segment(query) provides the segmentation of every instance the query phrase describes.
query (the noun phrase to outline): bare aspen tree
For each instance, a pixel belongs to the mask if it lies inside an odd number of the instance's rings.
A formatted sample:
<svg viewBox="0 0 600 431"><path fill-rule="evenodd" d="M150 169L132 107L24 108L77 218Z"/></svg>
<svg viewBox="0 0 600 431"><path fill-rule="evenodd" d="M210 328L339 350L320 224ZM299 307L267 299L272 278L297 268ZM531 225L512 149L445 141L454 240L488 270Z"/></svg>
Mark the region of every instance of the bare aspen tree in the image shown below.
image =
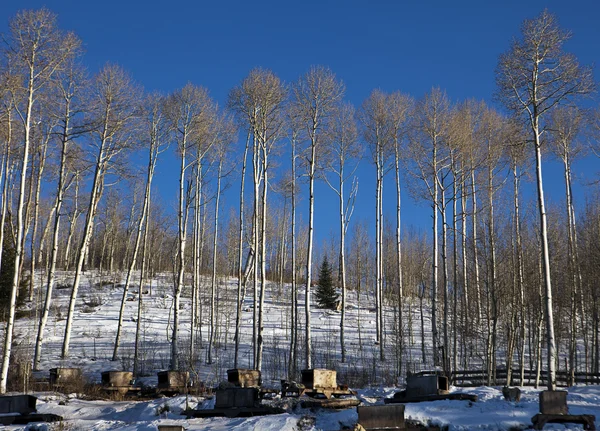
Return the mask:
<svg viewBox="0 0 600 431"><path fill-rule="evenodd" d="M509 132L513 139L508 142L508 153L513 183L514 252L515 267L514 271L515 292L519 299L519 312L514 314L513 318L514 326L518 326L519 332L519 339L518 341L520 354L519 357L519 381L522 386L524 381L525 369L525 334L526 330L525 301L525 286L524 265L521 216L520 186L523 173L524 148L525 144L521 139L522 132L516 124L511 124L513 130ZM507 354L507 385L511 385L512 371L512 354ZM519 321L517 325L515 320Z"/></svg>
<svg viewBox="0 0 600 431"><path fill-rule="evenodd" d="M19 282L19 270L22 264L24 239L25 222L23 214L28 165L30 154L34 113L39 96L57 71L79 45L78 39L72 34L65 34L56 27L56 16L46 9L35 11L24 11L17 14L9 24L9 34L5 37L6 47L4 53L15 74L22 76L20 88L15 88L13 95L15 111L23 126L23 151L20 175L20 186L17 210L17 224L15 270L12 286L4 346L2 369L0 373L0 392L5 394L11 353L16 299Z"/></svg>
<svg viewBox="0 0 600 431"><path fill-rule="evenodd" d="M55 128L58 124L55 116L50 114L53 107L48 95L45 94L43 98L37 106L34 114L38 119L37 123L34 129L32 144L33 146L33 152L30 185L33 193L30 197L31 211L31 226L32 234L29 243L30 246L29 287L28 301L33 301L34 297L34 288L36 261L38 244L39 210L41 186L46 164L47 156L51 138L55 132ZM25 233L24 241L27 241L27 233Z"/></svg>
<svg viewBox="0 0 600 431"><path fill-rule="evenodd" d="M452 308L452 370L458 370L458 325L459 321L458 308L458 294L463 297L463 319L468 313L467 268L466 249L466 217L465 210L466 206L465 185L465 172L464 153L472 142L471 138L472 132L471 113L468 107L470 103L465 103L454 108L451 112L448 139L448 145L450 160L450 169L452 176L452 229L453 243ZM459 274L459 243L462 243L462 280ZM462 227L459 231L458 224L459 220L462 220ZM459 215L458 205L461 201L461 210ZM466 357L463 348L461 354ZM468 336L463 331L463 337ZM463 321L463 330L466 326Z"/></svg>
<svg viewBox="0 0 600 431"><path fill-rule="evenodd" d="M166 121L162 107L165 97L155 94L146 97L143 107L141 121L140 139L148 153L148 160L142 205L136 225L136 233L133 251L126 277L121 303L112 359L114 361L118 359L118 351L122 329L124 313L128 290L136 267L139 252L143 239L143 234L146 230L146 226L148 217L151 198L151 188L158 156L165 151L166 137ZM140 274L140 283L138 291L139 298L138 303L138 321L140 316L143 287L141 283L142 279ZM136 329L136 340L139 341L139 335ZM136 354L133 360L137 365Z"/></svg>
<svg viewBox="0 0 600 431"><path fill-rule="evenodd" d="M130 270L134 270L141 239L142 256L141 254L142 264L140 269L139 282L136 328L134 350L134 361L133 372L135 377L140 373L139 358L143 304L144 278L147 265L146 250L148 243L148 236L151 199L151 188L158 156L166 150L168 132L164 110L165 97L159 94L154 93L147 96L143 106L141 127L142 141L148 150L148 161L146 183L143 206L138 225ZM115 351L118 346L115 342Z"/></svg>
<svg viewBox="0 0 600 431"><path fill-rule="evenodd" d="M180 298L184 283L185 263L185 253L187 241L189 207L191 203L190 190L189 168L193 162L188 162L188 155L195 146L197 150L195 163L200 165L209 148L206 136L206 132L214 110L213 104L204 88L189 84L169 96L166 107L166 116L174 135L177 146L176 150L180 158L179 187L178 225L177 276L174 287L173 314L173 325L171 341L171 369L176 371L179 367L178 339ZM201 189L201 185L196 184L197 194Z"/></svg>
<svg viewBox="0 0 600 431"><path fill-rule="evenodd" d="M404 322L403 318L404 296L404 284L402 266L401 199L402 186L401 181L402 176L401 171L401 166L403 155L403 148L408 126L408 117L413 106L414 102L410 97L399 92L394 92L389 97L390 132L394 150L394 161L396 192L396 268L397 273L398 319L398 335L400 347L397 360L398 368L398 373L402 376L402 357L404 349Z"/></svg>
<svg viewBox="0 0 600 431"><path fill-rule="evenodd" d="M243 292L245 292L245 281L243 264L244 248L244 219L245 215L244 198L245 177L246 173L248 152L251 133L247 132L246 141L243 154L240 187L239 227L238 246L238 269L237 273L238 277L236 305L236 316L234 336L234 368L238 368L239 355L240 335L242 311L242 307L244 298Z"/></svg>
<svg viewBox="0 0 600 431"><path fill-rule="evenodd" d="M320 66L314 66L292 86L292 107L306 134L307 144L304 157L309 185L308 243L306 265L305 310L306 327L305 346L305 360L306 368L312 368L312 342L310 314L314 222L314 185L317 172L319 153L325 140L325 134L329 131L331 117L334 113L336 106L343 96L345 88L342 82L338 81L334 73L327 68Z"/></svg>
<svg viewBox="0 0 600 431"><path fill-rule="evenodd" d="M583 286L579 260L576 221L572 189L573 178L572 171L572 164L580 154L583 149L581 144L578 140L583 124L584 119L581 111L574 107L562 107L551 112L550 135L551 150L563 164L567 217L568 259L571 285L571 333L569 345L569 362L570 384L575 384L576 353L578 321L584 322L583 312L580 308L583 303L580 298Z"/></svg>
<svg viewBox="0 0 600 431"><path fill-rule="evenodd" d="M79 192L81 175L82 171L75 170L73 180L73 185L72 208L66 212L69 219L69 230L63 256L64 260L63 269L68 271L72 266L71 246L76 234L76 230L79 217L84 212L79 206Z"/></svg>
<svg viewBox="0 0 600 431"><path fill-rule="evenodd" d="M550 255L548 243L547 221L542 172L542 137L546 130L546 118L553 108L577 96L588 94L594 89L594 85L591 68L581 67L574 56L563 51L563 45L572 35L559 27L555 16L544 10L537 18L525 20L522 25L520 37L513 41L509 50L500 56L496 72L499 99L513 112L526 120L531 132L536 164L536 178L538 206L540 221L541 250L542 254L545 296L548 380L548 388L554 391L556 387L556 371L557 351L554 331L553 302L550 268Z"/></svg>
<svg viewBox="0 0 600 431"><path fill-rule="evenodd" d="M412 192L421 198L424 194L431 202L432 216L432 253L431 266L432 270L431 315L433 359L435 365L439 365L438 315L437 304L439 291L438 280L439 262L438 213L444 213L441 203L440 192L443 176L448 175L447 168L449 163L448 156L444 150L443 144L448 132L449 101L445 93L438 88L434 88L417 102L413 119L412 130L407 151L409 159L410 174L420 181ZM447 348L445 336L443 348ZM448 323L444 321L444 326Z"/></svg>
<svg viewBox="0 0 600 431"><path fill-rule="evenodd" d="M207 364L213 364L213 349L215 348L217 315L215 307L217 282L217 253L219 217L220 201L223 178L227 176L232 170L228 169L232 148L232 144L235 138L236 132L235 128L231 119L224 115L217 115L213 123L209 132L211 136L214 162L217 166L217 178L215 202L214 229L213 237L212 258L211 294L210 305L210 330L208 347L207 352Z"/></svg>
<svg viewBox="0 0 600 431"><path fill-rule="evenodd" d="M120 156L124 156L134 143L132 131L132 127L137 115L139 90L126 72L117 66L107 65L95 76L89 90L88 121L92 130L89 142L89 152L94 157L93 166L93 174L90 194L82 237L79 245L74 280L69 305L62 350L62 357L66 358L69 354L70 339L76 301L84 265L89 248L96 218L98 206L104 191L106 176L112 174Z"/></svg>
<svg viewBox="0 0 600 431"><path fill-rule="evenodd" d="M75 179L74 175L69 176L70 155L72 157L71 145L78 134L75 117L81 113L82 108L80 95L84 81L84 72L74 61L70 61L59 75L56 86L56 100L57 110L56 115L59 122L58 140L59 156L58 177L55 198L51 214L53 215L52 242L50 250L49 267L46 283L46 295L42 312L39 323L34 355L33 368L38 371L40 365L42 348L44 339L44 333L51 306L58 258L58 250L60 230L60 221L65 193ZM47 224L50 225L50 218Z"/></svg>
<svg viewBox="0 0 600 431"><path fill-rule="evenodd" d="M338 196L340 231L339 252L339 269L342 292L340 322L340 340L341 362L346 362L345 331L346 305L347 300L346 267L346 235L349 223L354 209L354 205L358 190L358 182L355 176L347 197L345 191L345 186L348 180L355 175L361 153L361 148L358 143L358 135L355 118L355 109L351 104L345 103L339 106L331 121L331 129L326 142L328 148L323 161L324 169L323 178L329 186ZM353 163L348 171L346 165ZM327 174L331 174L334 178L330 180Z"/></svg>
<svg viewBox="0 0 600 431"><path fill-rule="evenodd" d="M252 133L253 147L252 153L254 193L253 237L250 253L255 256L253 265L254 273L253 338L254 368L260 370L262 366L263 338L263 312L266 283L266 233L268 170L270 163L269 156L284 132L284 103L286 96L286 91L285 87L278 77L270 71L262 69L253 69L240 85L230 92L228 104L240 121L244 122L248 131ZM258 262L260 262L260 294L258 290L258 279L259 273ZM260 256L256 253L260 244Z"/></svg>
<svg viewBox="0 0 600 431"><path fill-rule="evenodd" d="M363 136L369 147L376 170L376 233L375 237L376 241L375 298L376 320L376 341L379 345L380 360L385 360L383 336L383 229L383 182L385 174L391 169L390 158L391 150L390 124L388 110L388 96L379 90L374 90L364 102L359 115L362 124Z"/></svg>
<svg viewBox="0 0 600 431"><path fill-rule="evenodd" d="M288 365L288 377L293 380L296 375L298 364L298 331L299 321L298 282L297 277L298 273L297 230L296 222L297 196L298 192L297 187L297 158L299 157L297 151L298 142L302 139L302 126L300 122L300 118L296 117L293 111L289 110L288 114L290 142L291 148L291 181L290 185L291 193L291 265L292 269L291 290L291 324L290 351Z"/></svg>
<svg viewBox="0 0 600 431"><path fill-rule="evenodd" d="M495 378L497 339L497 328L499 317L498 269L497 260L497 231L495 225L495 194L498 189L497 179L498 171L502 170L500 163L504 145L503 138L503 120L498 113L484 106L481 124L478 135L478 140L485 149L485 173L487 204L486 236L488 249L487 276L487 322L486 363L488 375L488 384L492 384Z"/></svg>

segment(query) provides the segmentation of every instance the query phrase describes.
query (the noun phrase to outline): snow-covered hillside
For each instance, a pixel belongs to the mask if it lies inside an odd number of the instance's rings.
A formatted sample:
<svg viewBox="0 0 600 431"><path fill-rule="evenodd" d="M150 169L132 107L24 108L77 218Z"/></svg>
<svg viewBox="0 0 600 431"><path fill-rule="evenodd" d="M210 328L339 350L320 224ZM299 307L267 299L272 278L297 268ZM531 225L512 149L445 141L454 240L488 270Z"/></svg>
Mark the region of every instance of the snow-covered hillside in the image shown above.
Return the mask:
<svg viewBox="0 0 600 431"><path fill-rule="evenodd" d="M83 399L75 394L67 395L38 392L38 412L59 414L66 419L63 424L31 429L155 431L158 424L179 424L190 430L278 430L335 430L354 427L358 418L356 409L333 411L306 409L288 403L287 413L262 417L229 419L223 418L187 419L179 414L187 407L210 406L210 402L197 397L181 396L144 401L96 401ZM41 371L34 373L37 378L48 377L48 370L53 367L82 367L87 381L100 381L100 371L132 369L138 286L133 287L126 305L126 316L119 361L113 362L111 358L123 286L103 283L107 280L90 273L82 290L75 318L69 359L61 360L60 354L69 289L57 289L43 353ZM357 391L364 405L378 404L398 390L394 383L401 385L403 381L394 375L393 360L382 363L377 361L379 349L374 343L375 325L374 311L369 308L373 300L351 293L347 313L348 360L345 364L339 363L339 312L314 308L312 318L316 356L314 366L338 369L338 383L348 383ZM480 387L461 390L478 395L478 402L446 401L406 404L405 418L446 426L451 430L496 430L523 429L531 425L531 417L538 412L538 390L524 387L521 402L513 403L504 400L500 388ZM140 378L145 384L156 384L156 371L169 369L169 337L172 320L172 277L163 274L141 289L144 299L142 354L144 376ZM233 367L233 330L235 322L234 302L237 280L220 281L218 296L219 340L214 363L206 364L205 355L208 315L205 308L203 318L203 347L197 351L193 364L189 360L189 349L181 348L182 355L188 358L182 361L195 377L210 386L226 379L226 370ZM266 299L264 384L276 387L280 378L286 378L290 313L287 286L270 285ZM596 386L582 386L569 389L569 409L573 414L596 414L600 419L600 388ZM419 307L410 308L411 331L408 335L410 348L405 351L404 361L415 368L431 367L429 362L422 363L421 320ZM35 312L30 317L17 320L15 360L25 362L31 359L36 327ZM252 298L247 298L243 307L241 367L251 368ZM190 334L190 298L184 293L181 329L181 342L187 344ZM429 315L424 315L425 346L430 346ZM395 341L388 338L386 345L389 357L394 358ZM389 308L385 319L392 324L395 312ZM69 285L69 274L62 274L61 284ZM23 426L9 426L7 430L28 429ZM431 360L431 352L426 349L426 361ZM372 382L387 382L387 386L382 384L372 386Z"/></svg>

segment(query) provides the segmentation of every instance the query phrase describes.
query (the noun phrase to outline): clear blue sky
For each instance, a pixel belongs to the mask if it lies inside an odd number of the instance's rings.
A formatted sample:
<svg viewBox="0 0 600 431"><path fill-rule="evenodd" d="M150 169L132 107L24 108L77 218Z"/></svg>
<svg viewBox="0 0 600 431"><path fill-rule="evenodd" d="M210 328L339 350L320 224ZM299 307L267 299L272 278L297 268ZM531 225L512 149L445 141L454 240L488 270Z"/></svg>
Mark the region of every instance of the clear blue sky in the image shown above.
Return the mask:
<svg viewBox="0 0 600 431"><path fill-rule="evenodd" d="M512 38L518 34L523 19L535 17L545 7L558 16L561 26L572 31L574 37L566 48L575 54L583 64L600 63L600 2L596 0L544 1L429 0L347 1L310 0L294 1L277 0L261 1L167 1L5 0L0 7L0 32L6 31L8 21L19 9L47 7L58 14L60 28L75 31L84 42L86 64L93 72L107 62L119 63L148 90L172 91L190 82L208 88L212 96L223 105L231 88L242 80L253 67L260 66L271 69L285 81L295 80L312 65L328 65L347 86L346 98L357 106L375 87L387 91L399 90L418 98L434 86L440 86L455 101L474 98L490 101L495 88L494 72L499 54L507 49ZM359 205L356 216L373 220L374 204L374 178L369 168L361 169ZM317 198L317 211L328 211L327 223L317 226L317 236L322 239L336 226L334 195L324 188ZM428 229L430 211L424 206L418 207L405 196L404 222ZM157 171L164 184L161 190L165 203L176 200L176 191L169 192L169 167L165 162ZM563 195L559 172L547 171L551 199L560 200ZM574 175L589 178L596 169L597 159L579 164ZM385 204L391 213L394 203L390 196ZM392 190L392 177L386 189Z"/></svg>

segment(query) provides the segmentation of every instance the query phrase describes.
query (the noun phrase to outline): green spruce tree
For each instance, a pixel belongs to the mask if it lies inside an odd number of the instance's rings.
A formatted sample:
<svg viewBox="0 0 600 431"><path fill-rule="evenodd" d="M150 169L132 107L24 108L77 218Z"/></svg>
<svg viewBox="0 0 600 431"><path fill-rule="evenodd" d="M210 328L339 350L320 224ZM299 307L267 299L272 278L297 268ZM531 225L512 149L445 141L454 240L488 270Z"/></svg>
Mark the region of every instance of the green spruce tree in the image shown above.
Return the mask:
<svg viewBox="0 0 600 431"><path fill-rule="evenodd" d="M16 253L14 241L11 232L11 225L7 222L5 226L2 256L2 260L0 266L0 321L6 321L6 317L8 313L10 302L10 296L12 287L12 283L14 275L14 262Z"/></svg>
<svg viewBox="0 0 600 431"><path fill-rule="evenodd" d="M327 256L325 256L319 270L318 286L315 294L317 302L321 308L335 309L338 298L338 295L333 284L332 275L332 269L328 261Z"/></svg>

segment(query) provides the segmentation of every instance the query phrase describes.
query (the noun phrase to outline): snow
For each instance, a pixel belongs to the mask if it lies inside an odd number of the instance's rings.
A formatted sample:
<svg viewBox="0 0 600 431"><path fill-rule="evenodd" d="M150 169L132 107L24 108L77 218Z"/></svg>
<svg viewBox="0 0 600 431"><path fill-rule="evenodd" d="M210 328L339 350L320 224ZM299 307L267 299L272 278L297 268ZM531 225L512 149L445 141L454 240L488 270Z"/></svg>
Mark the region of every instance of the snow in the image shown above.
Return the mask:
<svg viewBox="0 0 600 431"><path fill-rule="evenodd" d="M288 413L276 415L246 418L205 418L185 419L180 413L189 405L201 404L203 408L212 407L196 397L179 396L145 401L89 401L51 393L38 393L38 412L43 413L54 413L64 417L69 427L61 429L99 431L111 430L126 431L156 431L159 424L182 425L187 431L200 430L220 431L231 430L281 431L299 431L337 430L354 427L358 419L356 408L337 411L302 409L298 405ZM538 413L538 390L531 388L521 388L522 396L519 402L508 402L503 399L500 387L479 387L460 390L478 395L478 401L472 403L465 401L438 401L405 404L405 419L445 427L450 431L477 430L507 430L524 429L531 426L531 417ZM600 418L600 387L595 386L569 388L568 402L570 414L593 414ZM396 388L373 388L359 390L359 397L365 405L382 404L381 396L391 396ZM31 424L27 426L6 426L1 430L54 430L50 424L41 427ZM581 425L561 425L549 424L543 429L581 429ZM305 425L300 429L299 421Z"/></svg>
<svg viewBox="0 0 600 431"><path fill-rule="evenodd" d="M57 414L65 418L62 424L30 424L26 426L0 426L0 430L63 431L156 431L159 424L183 425L186 430L327 431L353 427L358 419L356 408L341 410L304 409L296 402L271 401L287 407L284 414L246 418L186 418L180 414L187 408L213 409L215 399L184 395L168 398L116 401L86 399L76 394L67 395L51 392L32 392L38 397L37 412ZM65 321L57 317L62 309L63 316L70 289L57 289L47 331L42 360L42 371L36 373L36 377L48 377L48 369L55 367L81 367L88 381L100 382L100 371L116 369L131 370L135 324L129 317L136 315L137 301L126 301L126 315L119 361L110 361L118 317L122 287L98 286L99 276L90 273L81 288L82 297L101 298L102 305L88 307L80 298L75 317L69 360L61 360L59 356ZM406 404L405 419L445 427L449 430L516 430L530 427L532 417L539 412L538 389L523 387L520 402L506 402L499 387L450 388L477 395L479 400L475 402L449 400ZM349 352L349 364L340 364L336 353L339 349L339 313L314 308L312 316L316 350L320 351L315 362L316 367L337 367L339 383L347 383L342 376L350 376L351 366L371 367L369 371L380 376L394 372L373 365L380 346L374 345L374 313L366 307L372 302L362 296L360 303L353 292L349 296L347 332ZM145 377L139 379L143 384L156 385L156 371L168 368L169 356L168 331L172 318L171 277L165 274L153 281L152 295L144 296L143 336ZM289 326L289 306L276 285L270 285L266 299L265 328L265 369L263 381L270 387L277 387L282 374L277 364L286 361ZM215 364L204 364L204 349L200 350L194 374L209 386L214 386L226 378L225 370L232 367L232 343L217 350ZM571 414L593 414L600 420L600 386L576 386L568 389L568 406ZM220 281L221 326L230 328L228 337L232 338L235 315L232 309L236 280L225 279ZM17 321L15 338L18 356L30 357L36 327L34 319L21 319ZM241 340L240 367L249 367L251 354L252 303L246 297ZM355 388L363 405L378 405L398 391L400 387L378 387ZM184 291L181 327L181 339L189 338L190 297ZM419 308L413 306L414 340L421 340ZM420 341L407 349L408 361L421 357ZM551 424L544 429L581 429L581 425L564 426ZM139 289L136 284L129 294L132 298ZM359 336L364 349L359 352ZM420 364L424 368L431 368L431 364ZM68 281L68 274L63 274L63 281ZM427 315L426 332L430 332Z"/></svg>

